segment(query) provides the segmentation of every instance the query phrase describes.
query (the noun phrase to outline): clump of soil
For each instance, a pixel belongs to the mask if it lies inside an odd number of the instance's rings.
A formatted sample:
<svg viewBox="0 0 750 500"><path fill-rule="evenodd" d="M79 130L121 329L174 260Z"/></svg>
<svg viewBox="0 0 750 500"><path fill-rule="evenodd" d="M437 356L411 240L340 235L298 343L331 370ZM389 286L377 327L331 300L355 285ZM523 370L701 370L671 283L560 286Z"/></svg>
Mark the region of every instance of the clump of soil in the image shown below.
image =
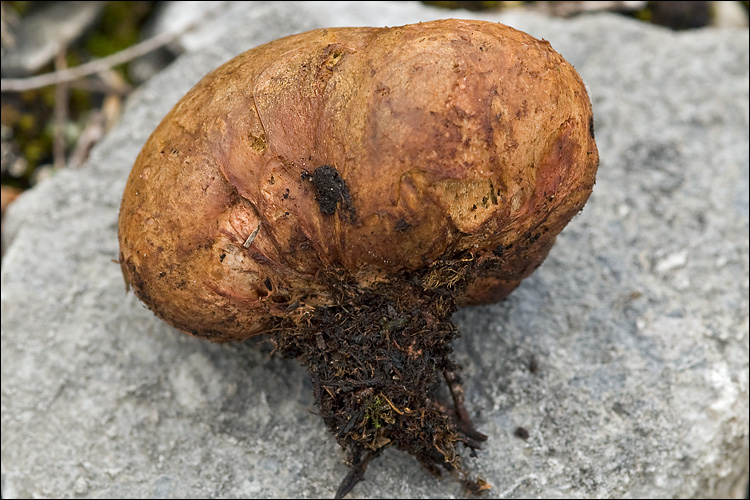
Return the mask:
<svg viewBox="0 0 750 500"><path fill-rule="evenodd" d="M488 488L485 481L470 479L460 463L459 442L470 449L472 454L486 437L474 429L463 402L464 398L457 366L451 359L452 341L460 334L449 318L455 310L455 298L460 295L474 266L474 259L467 257L439 262L423 270L392 279L368 289L361 288L343 272L331 271L325 278L337 298L337 306L319 308L294 324L284 325L275 338L276 350L284 355L297 358L309 371L314 390L316 404L324 421L346 452L351 469L337 492L337 498L343 497L362 479L368 462L389 446L394 446L411 454L433 474L440 475L443 469L456 473L472 492ZM446 380L453 398L453 409L435 396L441 376Z"/></svg>
<svg viewBox="0 0 750 500"><path fill-rule="evenodd" d="M316 194L316 198L321 213L325 215L333 215L340 204L342 206L343 212L339 215L346 220L343 214L348 214L349 223L356 223L356 212L353 205L350 193L345 181L334 167L328 165L324 165L314 170L312 174L305 172L302 173L302 179L312 182Z"/></svg>

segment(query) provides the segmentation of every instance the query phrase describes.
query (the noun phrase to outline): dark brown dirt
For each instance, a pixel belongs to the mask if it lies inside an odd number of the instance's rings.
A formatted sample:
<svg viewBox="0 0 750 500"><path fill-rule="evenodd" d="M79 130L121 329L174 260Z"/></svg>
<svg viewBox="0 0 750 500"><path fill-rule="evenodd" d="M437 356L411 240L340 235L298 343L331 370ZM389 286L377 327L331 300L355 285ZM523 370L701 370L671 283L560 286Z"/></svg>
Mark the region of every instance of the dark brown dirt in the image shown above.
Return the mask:
<svg viewBox="0 0 750 500"><path fill-rule="evenodd" d="M360 288L342 272L329 272L325 277L337 300L337 306L317 309L295 324L286 325L276 337L276 350L284 355L297 358L309 371L314 389L316 404L324 421L346 452L352 468L339 489L336 497L343 497L363 478L368 462L388 446L394 446L411 454L433 474L440 475L442 470L449 470L465 482L470 491L479 491L487 487L482 480L470 480L461 465L459 442L475 451L486 437L474 430L463 404L463 393L457 373L458 367L451 359L452 341L460 334L449 318L455 309L455 298L463 289L474 263L471 257L439 262L419 272L402 275L368 289ZM442 375L448 383L456 409L451 409L436 397Z"/></svg>
<svg viewBox="0 0 750 500"><path fill-rule="evenodd" d="M328 165L324 165L314 170L312 174L307 173L303 173L303 178L312 182L321 213L325 215L333 215L340 205L343 210L342 217L347 217L351 223L356 222L356 213L353 207L350 193L345 181L334 167Z"/></svg>

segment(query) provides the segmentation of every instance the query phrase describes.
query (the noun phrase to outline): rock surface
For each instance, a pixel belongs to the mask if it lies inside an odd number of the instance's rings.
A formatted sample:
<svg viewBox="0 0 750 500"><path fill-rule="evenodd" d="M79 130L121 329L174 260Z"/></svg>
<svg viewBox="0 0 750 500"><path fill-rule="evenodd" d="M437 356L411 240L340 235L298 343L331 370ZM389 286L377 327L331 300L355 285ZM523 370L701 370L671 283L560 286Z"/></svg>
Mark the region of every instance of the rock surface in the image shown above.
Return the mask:
<svg viewBox="0 0 750 500"><path fill-rule="evenodd" d="M35 11L16 23L11 22L3 23L13 40L11 50L5 51L5 38L3 42L3 55L0 66L3 78L14 78L26 76L36 73L55 58L61 48L68 46L84 32L97 18L106 4L102 2L88 1L63 1L53 3Z"/></svg>
<svg viewBox="0 0 750 500"><path fill-rule="evenodd" d="M62 172L19 198L5 219L10 241L2 266L2 497L331 497L346 472L342 454L316 415L306 373L292 360L269 357L270 346L261 340L237 345L215 345L176 333L125 292L117 260L117 213L126 178L139 149L163 115L204 74L243 50L286 34L329 25L396 25L442 17L474 17L500 21L546 39L579 70L592 95L602 166L589 204L561 235L548 260L504 303L459 311L454 318L464 335L456 344L456 359L463 365L469 410L489 441L467 467L493 485L488 497L743 497L748 472L748 31L728 29L676 33L605 14L558 20L510 12L490 16L432 9L416 3L343 3L332 9L317 2L232 4L231 16L217 16L210 25L225 36L185 54L133 96L120 125L97 147L83 170ZM366 481L356 487L351 497L462 497L461 485L449 478L435 480L409 456L390 449L369 467Z"/></svg>

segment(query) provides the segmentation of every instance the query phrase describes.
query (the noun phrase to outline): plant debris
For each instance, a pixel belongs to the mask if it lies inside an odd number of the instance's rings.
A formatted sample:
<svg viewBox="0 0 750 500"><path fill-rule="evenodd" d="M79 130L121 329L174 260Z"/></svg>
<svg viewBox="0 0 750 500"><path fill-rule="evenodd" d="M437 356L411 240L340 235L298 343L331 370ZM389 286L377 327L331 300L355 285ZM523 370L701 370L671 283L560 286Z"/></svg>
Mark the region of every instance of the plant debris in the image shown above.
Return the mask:
<svg viewBox="0 0 750 500"><path fill-rule="evenodd" d="M459 368L451 358L453 340L459 336L459 331L449 318L456 308L455 301L464 288L475 263L471 256L439 262L422 270L363 289L341 271L328 272L324 278L338 298L336 306L316 308L299 322L288 322L275 337L276 352L299 360L310 372L316 404L324 421L346 453L351 470L337 491L337 498L343 497L362 479L368 463L387 447L394 446L413 455L430 473L439 476L444 469L456 473L473 492L489 488L482 480L469 479L461 464L459 442L474 452L487 437L475 430L463 405L463 393L457 373ZM455 409L451 409L435 395L443 375L454 398Z"/></svg>
<svg viewBox="0 0 750 500"><path fill-rule="evenodd" d="M320 212L325 215L333 215L340 204L343 210L340 215L343 219L346 212L350 223L356 223L356 213L352 203L351 195L345 181L334 167L328 165L324 165L315 169L312 174L303 171L302 178L312 182L316 195L316 200L319 205Z"/></svg>

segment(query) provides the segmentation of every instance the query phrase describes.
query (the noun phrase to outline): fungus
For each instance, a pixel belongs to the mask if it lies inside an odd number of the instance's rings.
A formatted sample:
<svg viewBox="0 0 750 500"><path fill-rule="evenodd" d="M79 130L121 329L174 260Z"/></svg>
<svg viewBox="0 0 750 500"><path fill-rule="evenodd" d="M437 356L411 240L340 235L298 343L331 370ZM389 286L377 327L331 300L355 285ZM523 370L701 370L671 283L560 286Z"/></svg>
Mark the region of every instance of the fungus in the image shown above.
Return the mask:
<svg viewBox="0 0 750 500"><path fill-rule="evenodd" d="M461 463L459 442L474 451L486 437L472 426L450 343L460 334L450 319L457 306L490 303L504 298L543 262L559 232L583 206L592 191L598 162L590 101L580 76L548 43L501 24L449 19L391 28L326 28L283 38L241 54L203 78L164 118L137 158L124 193L119 220L120 261L127 284L154 313L182 331L220 343L271 334L277 353L297 358L309 371L320 415L346 453L351 469L336 495L344 496L362 479L367 463L390 445L410 453L433 474L449 469L477 491L488 486L479 479L470 480ZM435 394L443 378L454 401L449 406Z"/></svg>

